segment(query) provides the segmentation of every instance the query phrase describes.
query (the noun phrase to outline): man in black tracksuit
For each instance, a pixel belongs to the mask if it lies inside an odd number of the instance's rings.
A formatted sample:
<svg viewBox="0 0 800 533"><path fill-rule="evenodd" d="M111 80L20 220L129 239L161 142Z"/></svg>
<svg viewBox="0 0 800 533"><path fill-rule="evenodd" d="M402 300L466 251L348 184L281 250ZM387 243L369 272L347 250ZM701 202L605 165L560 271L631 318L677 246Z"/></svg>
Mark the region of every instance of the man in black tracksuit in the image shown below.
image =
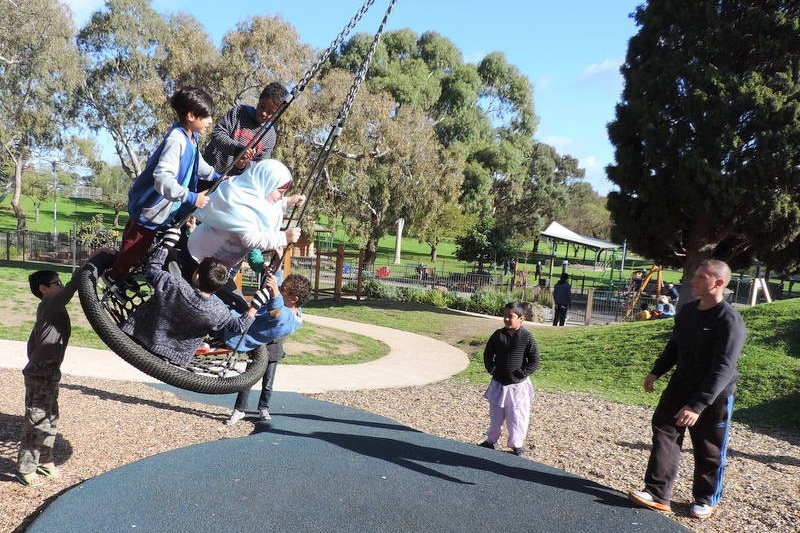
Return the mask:
<svg viewBox="0 0 800 533"><path fill-rule="evenodd" d="M630 491L629 498L636 504L656 510L669 511L671 493L678 469L683 439L687 426L693 444L695 464L693 487L694 502L690 509L690 516L701 519L710 516L721 498L736 380L738 376L737 364L745 338L745 329L740 315L722 298L731 274L728 265L721 261L707 260L698 267L691 280L693 294L699 299L684 305L677 316L671 338L644 381L644 390L652 393L654 381L675 366L675 370L653 414L653 444L645 476L644 491Z"/></svg>

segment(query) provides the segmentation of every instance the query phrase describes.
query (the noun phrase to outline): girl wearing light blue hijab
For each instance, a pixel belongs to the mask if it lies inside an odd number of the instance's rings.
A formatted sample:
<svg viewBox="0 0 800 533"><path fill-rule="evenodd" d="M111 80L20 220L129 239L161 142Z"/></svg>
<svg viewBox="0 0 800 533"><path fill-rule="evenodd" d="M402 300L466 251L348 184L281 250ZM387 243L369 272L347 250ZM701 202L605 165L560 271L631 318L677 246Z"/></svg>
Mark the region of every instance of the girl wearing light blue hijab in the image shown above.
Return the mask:
<svg viewBox="0 0 800 533"><path fill-rule="evenodd" d="M195 231L190 234L188 245L189 252L195 261L199 262L206 257L214 257L231 267L238 265L251 249L270 250L280 250L289 243L297 242L300 236L300 229L296 227L280 231L284 210L295 205L301 205L306 199L304 195L283 196L292 185L292 172L282 163L273 159L266 159L251 165L244 173L226 180L209 196L209 202L205 207L196 211L196 217L201 223Z"/></svg>

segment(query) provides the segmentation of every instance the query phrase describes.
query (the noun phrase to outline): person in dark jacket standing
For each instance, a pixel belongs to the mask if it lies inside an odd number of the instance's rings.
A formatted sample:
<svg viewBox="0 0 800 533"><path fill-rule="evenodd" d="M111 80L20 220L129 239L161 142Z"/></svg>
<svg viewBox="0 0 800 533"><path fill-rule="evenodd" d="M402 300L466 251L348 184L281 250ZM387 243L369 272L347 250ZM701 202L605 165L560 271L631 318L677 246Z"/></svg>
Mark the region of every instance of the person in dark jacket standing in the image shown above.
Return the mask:
<svg viewBox="0 0 800 533"><path fill-rule="evenodd" d="M540 358L537 345L533 337L523 326L523 322L530 314L530 305L518 301L506 304L503 313L504 328L499 329L490 336L484 351L484 364L486 369L493 377L484 396L489 401L490 411L490 422L487 431L487 439L479 445L494 449L500 437L504 421L508 432L507 444L517 456L525 456L524 443L528 430L530 414L531 400L534 395L534 389L529 377L538 367Z"/></svg>
<svg viewBox="0 0 800 533"><path fill-rule="evenodd" d="M654 412L652 422L653 432L652 447L645 475L645 488L640 491L630 491L627 496L638 505L660 511L670 511L670 497L679 466L682 443L687 427L692 441L695 461L692 504L689 513L693 518L704 519L713 513L721 498L736 380L738 376L737 365L745 339L745 329L741 317L724 298L724 290L730 280L731 272L727 264L717 260L705 260L694 272L691 282L692 292L699 299L685 304L676 318L671 337L644 381L644 391L653 393L655 381L675 366L674 371Z"/></svg>
<svg viewBox="0 0 800 533"><path fill-rule="evenodd" d="M569 276L567 273L563 273L553 289L554 311L553 326L564 326L566 319L568 309L571 304L571 287L569 283Z"/></svg>

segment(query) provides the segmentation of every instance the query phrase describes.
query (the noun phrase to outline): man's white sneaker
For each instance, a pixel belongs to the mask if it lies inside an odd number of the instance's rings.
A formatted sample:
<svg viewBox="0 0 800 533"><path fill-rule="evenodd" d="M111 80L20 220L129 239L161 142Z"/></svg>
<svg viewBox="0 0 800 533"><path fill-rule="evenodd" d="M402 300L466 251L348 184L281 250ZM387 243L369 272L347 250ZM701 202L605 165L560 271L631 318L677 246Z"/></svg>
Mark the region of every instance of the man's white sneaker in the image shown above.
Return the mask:
<svg viewBox="0 0 800 533"><path fill-rule="evenodd" d="M691 505L689 513L691 517L698 519L703 519L707 518L712 515L715 509L715 506L705 504L695 503Z"/></svg>
<svg viewBox="0 0 800 533"><path fill-rule="evenodd" d="M226 425L233 425L244 418L246 417L245 412L234 409L229 417L225 422Z"/></svg>
<svg viewBox="0 0 800 533"><path fill-rule="evenodd" d="M629 499L634 503L640 506L659 511L671 512L671 507L667 504L656 502L651 494L644 490L642 491L629 491L628 494Z"/></svg>

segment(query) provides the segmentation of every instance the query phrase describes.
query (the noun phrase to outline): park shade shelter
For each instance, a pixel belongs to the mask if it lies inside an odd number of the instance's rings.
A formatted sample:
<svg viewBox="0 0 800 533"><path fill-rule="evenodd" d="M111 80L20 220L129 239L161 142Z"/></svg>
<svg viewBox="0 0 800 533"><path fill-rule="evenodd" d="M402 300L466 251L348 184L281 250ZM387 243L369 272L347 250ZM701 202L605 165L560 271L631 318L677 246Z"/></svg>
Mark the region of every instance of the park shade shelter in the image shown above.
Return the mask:
<svg viewBox="0 0 800 533"><path fill-rule="evenodd" d="M545 230L540 233L540 236L547 238L555 243L562 242L569 244L579 245L584 247L584 254L583 259L585 262L587 250L592 250L594 253L594 262L602 261L601 257L605 254L612 253L612 258L617 249L623 248L622 245L587 236L581 235L565 227L557 222L553 221ZM568 253L569 249L567 246L567 251L564 258L569 260Z"/></svg>

